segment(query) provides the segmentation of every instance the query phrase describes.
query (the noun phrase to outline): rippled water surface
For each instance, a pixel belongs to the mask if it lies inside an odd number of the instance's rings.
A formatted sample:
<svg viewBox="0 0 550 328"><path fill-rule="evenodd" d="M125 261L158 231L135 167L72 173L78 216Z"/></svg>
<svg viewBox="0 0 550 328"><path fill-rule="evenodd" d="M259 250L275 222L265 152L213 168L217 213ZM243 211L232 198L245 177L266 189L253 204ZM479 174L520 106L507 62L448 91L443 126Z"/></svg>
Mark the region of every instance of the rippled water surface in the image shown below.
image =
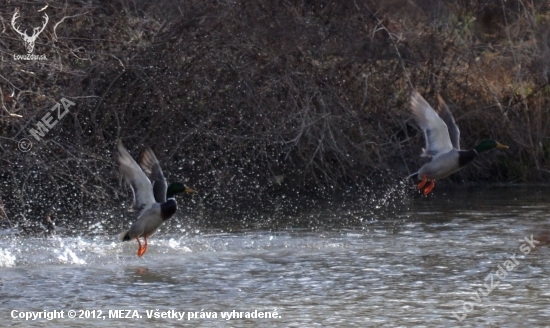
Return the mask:
<svg viewBox="0 0 550 328"><path fill-rule="evenodd" d="M385 215L373 217L367 205L347 206L341 210L341 217L360 217L363 225L340 229L318 227L314 229L289 229L281 231L250 231L238 233L221 233L175 234L161 231L151 239L148 251L143 258L136 257L137 243L119 243L114 235L97 237L66 237L59 234L52 238L23 237L6 232L0 235L0 308L2 325L28 326L30 322L11 316L25 311L64 310L64 318L51 320L39 319L32 322L32 326L115 326L264 327L312 327L479 326L502 327L546 326L550 324L550 252L548 244L550 237L550 188L496 188L466 189L456 192L446 192L436 188L432 196L398 201L400 206ZM183 320L172 318L147 318L170 310L185 312ZM111 318L119 308L142 318ZM278 318L245 318L246 312L256 311ZM243 318L222 319L221 313L234 311L243 313ZM68 318L68 310L75 310L78 318ZM540 243L526 243L531 236ZM339 220L339 215L333 216L330 220Z"/></svg>

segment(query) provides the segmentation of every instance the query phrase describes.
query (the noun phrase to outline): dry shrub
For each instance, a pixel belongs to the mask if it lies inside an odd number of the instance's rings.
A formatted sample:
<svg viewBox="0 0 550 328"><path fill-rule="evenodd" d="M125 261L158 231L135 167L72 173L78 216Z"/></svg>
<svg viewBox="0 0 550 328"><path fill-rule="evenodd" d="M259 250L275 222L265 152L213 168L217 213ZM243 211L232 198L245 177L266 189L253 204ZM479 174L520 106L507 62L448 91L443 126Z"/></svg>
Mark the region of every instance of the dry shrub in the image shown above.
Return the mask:
<svg viewBox="0 0 550 328"><path fill-rule="evenodd" d="M52 2L47 9L51 24L38 39L34 53L47 55L48 61L26 62L4 59L11 70L2 72L0 126L2 171L0 178L6 214L12 217L21 213L35 223L51 209L69 226L94 225L100 216L107 230L119 226L122 210L116 210L129 196L119 177L113 149L116 139L121 139L136 157L145 145L152 145L170 181L183 180L202 192L188 207L207 227L215 209L229 212L240 220L255 207L268 211L284 208L292 212L305 195L327 199L347 193L381 190L410 173L422 163L418 157L424 141L408 110L411 82L432 104L437 91L449 102L461 128L465 148L489 137L510 145L511 151L485 154L473 165L453 176L451 180L492 181L539 181L547 179L550 156L548 101L550 8L545 2L508 1L504 2L434 1L184 1L166 1L155 3L147 1L121 1L108 4L95 1ZM28 153L20 153L16 144L63 96L77 103L70 113ZM23 44L9 28L0 37L0 42L8 54L23 52ZM21 8L21 15L29 26L40 22L39 6ZM0 6L3 22L9 24L16 5ZM10 113L24 116L20 118L8 117Z"/></svg>

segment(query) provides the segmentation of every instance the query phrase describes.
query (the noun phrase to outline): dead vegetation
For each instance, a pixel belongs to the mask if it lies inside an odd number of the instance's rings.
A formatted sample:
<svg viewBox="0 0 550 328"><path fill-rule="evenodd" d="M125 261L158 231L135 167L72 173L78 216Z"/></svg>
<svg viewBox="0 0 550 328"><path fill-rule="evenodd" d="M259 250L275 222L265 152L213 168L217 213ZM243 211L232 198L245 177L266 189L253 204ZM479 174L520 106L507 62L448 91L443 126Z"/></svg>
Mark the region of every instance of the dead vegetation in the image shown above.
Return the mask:
<svg viewBox="0 0 550 328"><path fill-rule="evenodd" d="M152 145L171 180L183 180L202 192L200 208L223 209L239 214L241 209L250 205L269 208L280 199L295 199L307 194L330 198L348 190L365 191L402 178L419 166L423 137L409 115L408 102L411 83L434 105L436 92L444 96L461 128L464 148L490 137L509 145L510 152L489 155L452 177L452 181L523 182L547 182L550 176L549 104L550 94L550 6L546 2L518 1L400 1L163 1L159 2L119 0L108 4L96 1L53 1L40 13L45 4L18 7L14 4L0 5L3 26L0 43L3 55L0 82L0 111L1 191L9 217L21 213L37 222L52 209L63 223L79 225L70 219L81 216L87 225L94 223L102 209L118 206L129 197L119 179L113 153L115 141L120 138L135 155L146 145ZM9 24L17 8L22 31L43 24L43 12L49 14L49 23L37 39L33 54L46 55L47 61L14 61L13 54L26 54L25 45ZM77 103L41 141L34 140L28 131L64 97ZM24 153L18 149L18 141L24 137L33 141L32 151Z"/></svg>

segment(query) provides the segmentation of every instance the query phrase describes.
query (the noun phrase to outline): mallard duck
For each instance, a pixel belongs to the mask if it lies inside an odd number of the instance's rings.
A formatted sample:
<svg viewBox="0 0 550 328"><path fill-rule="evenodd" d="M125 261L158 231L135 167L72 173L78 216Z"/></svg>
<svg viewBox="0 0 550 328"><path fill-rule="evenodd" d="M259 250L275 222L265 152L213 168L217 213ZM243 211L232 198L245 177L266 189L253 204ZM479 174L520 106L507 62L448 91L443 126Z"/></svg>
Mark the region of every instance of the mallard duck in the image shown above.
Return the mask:
<svg viewBox="0 0 550 328"><path fill-rule="evenodd" d="M426 147L423 151L421 156L431 158L431 161L425 164L415 173L408 177L419 180L418 189L423 191L425 195L429 194L435 186L435 180L444 178L459 170L474 160L479 153L495 149L506 149L509 147L492 140L486 140L478 144L474 149L466 150L460 150L460 132L450 111L441 97L438 95L440 117L436 112L416 90L413 90L411 97L411 109L414 116L424 133L426 142Z"/></svg>
<svg viewBox="0 0 550 328"><path fill-rule="evenodd" d="M132 190L134 198L133 209L139 212L139 217L131 226L129 230L123 232L119 235L120 241L129 241L133 239L137 240L139 247L137 254L140 258L146 252L148 244L148 238L155 233L160 226L174 215L177 210L177 204L174 198L175 194L183 192L192 193L196 193L196 191L178 182L173 183L168 186L158 161L151 149L147 148L143 154L139 166L119 140L117 147L119 154L118 161L125 180ZM141 243L140 237L144 238L144 244Z"/></svg>

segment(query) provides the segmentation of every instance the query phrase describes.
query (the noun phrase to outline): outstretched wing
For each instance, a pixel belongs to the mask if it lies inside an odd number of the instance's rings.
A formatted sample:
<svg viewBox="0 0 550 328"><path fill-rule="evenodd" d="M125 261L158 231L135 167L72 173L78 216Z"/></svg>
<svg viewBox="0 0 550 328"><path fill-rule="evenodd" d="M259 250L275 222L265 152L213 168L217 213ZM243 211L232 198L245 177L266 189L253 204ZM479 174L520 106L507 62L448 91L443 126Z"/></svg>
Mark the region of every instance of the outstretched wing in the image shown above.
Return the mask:
<svg viewBox="0 0 550 328"><path fill-rule="evenodd" d="M153 189L154 198L157 203L162 203L166 202L167 190L167 183L162 171L159 163L151 148L148 147L144 152L141 158L140 162L140 166L147 176L151 181Z"/></svg>
<svg viewBox="0 0 550 328"><path fill-rule="evenodd" d="M117 145L119 153L118 159L122 173L126 182L131 188L133 193L134 199L133 209L139 211L141 215L146 210L152 207L155 202L152 185L148 178L119 140Z"/></svg>
<svg viewBox="0 0 550 328"><path fill-rule="evenodd" d="M447 126L434 110L420 94L414 89L411 95L411 109L416 120L424 132L426 143L425 152L424 156L436 156L441 153L446 153L453 149L453 146L450 139Z"/></svg>
<svg viewBox="0 0 550 328"><path fill-rule="evenodd" d="M439 94L437 94L438 102L438 112L441 117L447 126L451 143L453 147L460 150L460 131L455 121L453 116L445 102Z"/></svg>

